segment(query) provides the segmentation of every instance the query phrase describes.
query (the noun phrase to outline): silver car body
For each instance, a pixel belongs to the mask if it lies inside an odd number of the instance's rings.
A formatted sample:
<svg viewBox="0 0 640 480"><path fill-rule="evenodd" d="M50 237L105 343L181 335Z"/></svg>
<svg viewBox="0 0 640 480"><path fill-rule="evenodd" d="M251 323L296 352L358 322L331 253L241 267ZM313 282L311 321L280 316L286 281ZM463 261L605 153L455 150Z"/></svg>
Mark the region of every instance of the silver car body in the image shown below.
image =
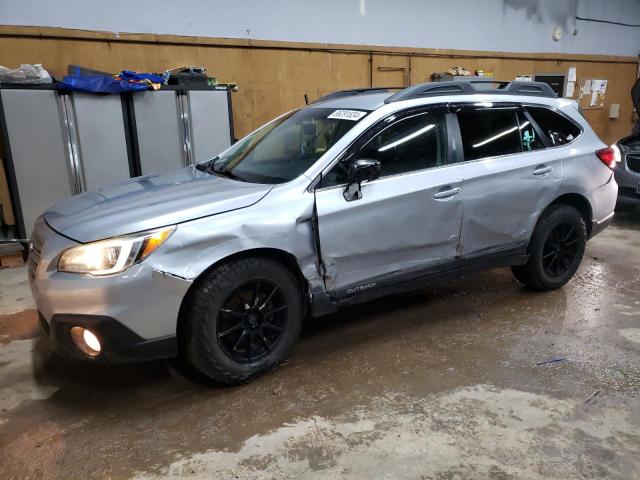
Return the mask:
<svg viewBox="0 0 640 480"><path fill-rule="evenodd" d="M44 322L49 323L54 315L100 315L114 318L145 341L176 337L180 307L191 285L208 269L231 256L257 251L296 265L307 294L312 316L330 312L342 303L376 294L378 287L391 286L417 274L443 272L495 256L523 256L535 225L545 207L564 195L579 196L588 202L590 235L595 234L611 220L618 190L612 174L593 154L605 146L571 102L560 99L485 94L432 97L384 103L390 93L371 93L315 103L305 108L365 109L371 111L302 175L286 183L271 185L245 183L204 173L192 166L169 172L139 178L74 197L49 209L35 225L30 273L33 294ZM343 196L344 186L316 188L320 175L329 171L349 145L374 124L390 114L413 107L453 101L457 104L506 102L548 106L571 118L583 131L571 144L542 150L462 162L362 183L362 198L348 203ZM58 258L65 249L84 243L168 225L178 225L174 234L152 255L119 274L97 277L57 271Z"/></svg>

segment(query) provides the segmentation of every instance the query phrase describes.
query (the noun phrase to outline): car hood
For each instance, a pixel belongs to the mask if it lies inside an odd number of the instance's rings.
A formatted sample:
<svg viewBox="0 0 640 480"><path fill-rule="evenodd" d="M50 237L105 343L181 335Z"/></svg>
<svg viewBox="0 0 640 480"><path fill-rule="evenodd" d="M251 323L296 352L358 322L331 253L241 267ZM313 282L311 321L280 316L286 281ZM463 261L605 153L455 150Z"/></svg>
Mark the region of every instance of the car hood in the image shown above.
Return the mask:
<svg viewBox="0 0 640 480"><path fill-rule="evenodd" d="M250 206L263 198L274 185L246 183L199 171L193 165L181 169L135 178L128 181L81 194L59 203L45 212L44 217L50 227L68 237L82 243L183 222Z"/></svg>

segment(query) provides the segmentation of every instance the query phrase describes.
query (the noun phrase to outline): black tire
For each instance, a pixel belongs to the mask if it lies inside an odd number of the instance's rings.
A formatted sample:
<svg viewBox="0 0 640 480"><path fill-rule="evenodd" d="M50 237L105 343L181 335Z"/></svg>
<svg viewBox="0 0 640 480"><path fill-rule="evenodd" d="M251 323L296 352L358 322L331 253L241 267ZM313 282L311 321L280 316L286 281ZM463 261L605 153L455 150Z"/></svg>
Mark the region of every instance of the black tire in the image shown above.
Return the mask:
<svg viewBox="0 0 640 480"><path fill-rule="evenodd" d="M225 384L240 384L273 370L285 359L300 334L304 313L302 295L298 281L291 271L277 261L260 257L249 257L230 261L215 268L198 283L185 301L182 320L181 342L187 360L197 369L210 378ZM287 306L276 309L280 323L277 331L275 323L276 314L272 313L268 322L266 312L259 325L255 318L262 302L275 302L274 297ZM250 310L240 311L254 300L245 301L249 291L254 289L251 282L264 284L266 293L254 295L255 303ZM238 328L219 327L225 321L236 320L243 325ZM260 356L255 357L257 346L252 347L252 341L258 338L264 350ZM224 307L235 301L239 305L236 309L243 315L242 319L236 312ZM244 337L237 346L231 334ZM279 336L270 350L268 345L274 335ZM250 325L247 319L251 312L256 312L251 319L254 324ZM269 291L280 289L268 299ZM230 344L238 347L238 352Z"/></svg>
<svg viewBox="0 0 640 480"><path fill-rule="evenodd" d="M587 238L585 223L583 218L579 211L570 205L558 204L550 207L541 217L533 233L529 246L529 260L525 265L512 267L513 273L518 280L530 288L539 291L553 290L563 286L570 280L577 270L581 262L585 249Z"/></svg>

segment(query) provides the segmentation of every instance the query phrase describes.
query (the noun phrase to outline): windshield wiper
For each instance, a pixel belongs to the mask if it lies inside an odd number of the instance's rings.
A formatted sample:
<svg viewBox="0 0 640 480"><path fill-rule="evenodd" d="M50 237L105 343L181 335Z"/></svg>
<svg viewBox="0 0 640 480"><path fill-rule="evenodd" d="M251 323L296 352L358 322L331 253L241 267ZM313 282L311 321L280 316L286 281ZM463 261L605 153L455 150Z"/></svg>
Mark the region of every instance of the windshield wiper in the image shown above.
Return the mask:
<svg viewBox="0 0 640 480"><path fill-rule="evenodd" d="M210 170L213 166L218 157L217 157L208 161L201 163L195 165L195 168L200 171L202 171L208 173L212 173Z"/></svg>
<svg viewBox="0 0 640 480"><path fill-rule="evenodd" d="M201 171L211 174L220 176L244 182L245 180L231 171L220 168L215 168L215 162L218 158L215 158L205 163L196 165L196 168Z"/></svg>

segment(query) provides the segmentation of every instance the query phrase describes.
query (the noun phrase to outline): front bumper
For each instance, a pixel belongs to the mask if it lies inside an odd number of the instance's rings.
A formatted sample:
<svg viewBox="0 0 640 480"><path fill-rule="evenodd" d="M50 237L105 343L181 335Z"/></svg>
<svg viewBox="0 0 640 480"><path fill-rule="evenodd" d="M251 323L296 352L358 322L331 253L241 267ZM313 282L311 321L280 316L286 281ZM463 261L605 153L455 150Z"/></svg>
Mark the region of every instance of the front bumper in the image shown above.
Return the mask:
<svg viewBox="0 0 640 480"><path fill-rule="evenodd" d="M71 357L117 362L129 360L141 360L176 355L175 339L180 305L192 282L165 273L145 262L133 266L120 274L98 277L56 271L60 253L77 243L57 233L46 224L42 218L36 224L32 240L32 249L28 263L31 290L44 327L57 350ZM103 346L103 353L93 358L83 354L72 342L69 333L71 326L79 326L94 331Z"/></svg>
<svg viewBox="0 0 640 480"><path fill-rule="evenodd" d="M175 335L171 335L164 338L145 340L116 320L107 316L64 314L55 314L49 323L39 312L39 320L42 332L49 340L54 350L65 357L102 363L121 363L150 360L177 356L178 352L177 339ZM96 335L102 346L101 355L93 356L87 355L80 350L72 340L70 332L72 327L81 327L89 330Z"/></svg>

